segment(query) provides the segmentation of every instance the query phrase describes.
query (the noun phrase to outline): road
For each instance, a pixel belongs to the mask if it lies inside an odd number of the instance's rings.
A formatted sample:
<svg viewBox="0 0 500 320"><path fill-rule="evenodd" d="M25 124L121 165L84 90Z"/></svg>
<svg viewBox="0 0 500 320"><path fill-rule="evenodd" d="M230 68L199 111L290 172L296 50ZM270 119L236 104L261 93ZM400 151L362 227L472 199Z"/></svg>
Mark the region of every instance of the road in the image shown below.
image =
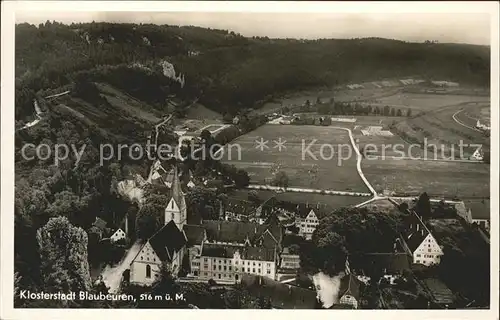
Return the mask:
<svg viewBox="0 0 500 320"><path fill-rule="evenodd" d="M480 132L482 132L482 131L476 128L469 126L465 124L456 118L457 114L463 111L463 109L460 109L452 115L453 120L460 125L472 130Z"/></svg>
<svg viewBox="0 0 500 320"><path fill-rule="evenodd" d="M109 288L109 293L117 293L119 290L123 272L130 267L130 265L133 260L138 253L142 245L137 241L132 245L126 253L123 259L116 265L112 267L108 266L103 270L101 274L104 282Z"/></svg>
<svg viewBox="0 0 500 320"><path fill-rule="evenodd" d="M337 129L344 130L348 132L351 143L352 146L356 153L357 157L357 170L358 174L363 181L366 186L370 191L373 196L376 197L377 193L373 187L369 182L362 171L361 166L361 162L363 158L362 155L356 145L354 138L352 134L352 130L347 128L341 127L331 127Z"/></svg>
<svg viewBox="0 0 500 320"><path fill-rule="evenodd" d="M18 130L24 130L24 129L32 127L39 123L42 120L41 115L42 113L40 108L36 99L34 100L33 101L34 108L35 110L35 114L37 118L37 119L28 123Z"/></svg>
<svg viewBox="0 0 500 320"><path fill-rule="evenodd" d="M298 187L287 187L285 191L288 192L311 193L315 193L332 195L355 196L370 196L370 193L362 192L343 191L315 189ZM267 185L251 184L246 187L249 189L262 189L274 191L283 191L282 187Z"/></svg>

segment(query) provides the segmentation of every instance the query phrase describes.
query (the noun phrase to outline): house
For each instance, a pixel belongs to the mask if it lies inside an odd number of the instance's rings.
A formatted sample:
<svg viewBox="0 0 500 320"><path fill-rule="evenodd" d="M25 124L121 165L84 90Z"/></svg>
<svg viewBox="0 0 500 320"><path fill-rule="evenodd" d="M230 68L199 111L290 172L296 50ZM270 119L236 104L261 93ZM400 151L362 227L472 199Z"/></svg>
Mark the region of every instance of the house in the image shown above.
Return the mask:
<svg viewBox="0 0 500 320"><path fill-rule="evenodd" d="M410 213L408 229L405 236L403 238L405 250L413 256L413 263L420 264L427 266L440 263L441 257L443 255L443 251L441 247L422 220L415 211L411 210Z"/></svg>
<svg viewBox="0 0 500 320"><path fill-rule="evenodd" d="M458 215L464 219L467 222L471 224L476 224L480 226L489 233L490 229L490 205L489 200L485 199L480 201L474 200L468 200L455 204L455 208Z"/></svg>
<svg viewBox="0 0 500 320"><path fill-rule="evenodd" d="M130 268L130 282L135 284L144 285L151 285L160 275L162 266L165 262L173 276L176 276L180 270L184 253L185 246L187 242L185 234L178 229L175 222L171 220L159 230L149 239L146 242L132 261Z"/></svg>
<svg viewBox="0 0 500 320"><path fill-rule="evenodd" d="M199 276L200 266L200 259L204 241L206 241L206 233L205 229L201 226L197 225L192 225L186 224L183 229L187 239L187 248L190 265L190 273L194 276Z"/></svg>
<svg viewBox="0 0 500 320"><path fill-rule="evenodd" d="M119 228L111 235L110 240L112 243L115 242L120 241L118 240L126 239L126 233L120 228Z"/></svg>
<svg viewBox="0 0 500 320"><path fill-rule="evenodd" d="M339 304L345 305L349 305L357 309L359 304L360 296L360 281L352 274L346 274L340 281L340 286L338 295L339 297Z"/></svg>
<svg viewBox="0 0 500 320"><path fill-rule="evenodd" d="M276 264L277 256L276 249L260 247L255 247L246 245L210 243L204 243L202 249L200 261L201 263L200 267L199 278L204 279L213 279L219 282L226 282L235 283L240 282L243 274L253 274L275 279L276 275Z"/></svg>
<svg viewBox="0 0 500 320"><path fill-rule="evenodd" d="M472 159L470 160L473 160L482 161L484 157L481 151L481 149L476 149L478 150L475 150L473 154L472 154L470 158Z"/></svg>
<svg viewBox="0 0 500 320"><path fill-rule="evenodd" d="M300 257L298 253L291 253L287 247L286 247L280 255L280 269L292 270L296 270L300 269Z"/></svg>
<svg viewBox="0 0 500 320"><path fill-rule="evenodd" d="M279 282L269 278L251 274L243 274L241 283L252 296L269 298L272 308L279 309L314 309L318 303L315 291Z"/></svg>
<svg viewBox="0 0 500 320"><path fill-rule="evenodd" d="M299 210L298 214L296 214L295 221L296 225L299 229L299 235L309 240L311 239L314 231L319 224L319 218L316 212L312 209L309 211Z"/></svg>

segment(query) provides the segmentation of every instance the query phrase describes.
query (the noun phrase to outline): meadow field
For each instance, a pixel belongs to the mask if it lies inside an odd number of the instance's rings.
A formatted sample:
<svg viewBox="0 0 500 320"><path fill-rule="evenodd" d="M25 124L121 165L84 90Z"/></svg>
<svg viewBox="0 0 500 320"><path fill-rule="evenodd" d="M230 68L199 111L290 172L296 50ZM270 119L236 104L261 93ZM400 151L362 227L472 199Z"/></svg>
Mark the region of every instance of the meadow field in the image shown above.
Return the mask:
<svg viewBox="0 0 500 320"><path fill-rule="evenodd" d="M390 190L398 194L411 195L411 196L426 192L434 197L443 197L450 198L457 197L461 198L488 197L490 177L489 172L489 165L481 163L447 162L437 161L409 160L396 160L386 159L384 160L364 160L362 164L362 168L365 175L376 191Z"/></svg>
<svg viewBox="0 0 500 320"><path fill-rule="evenodd" d="M345 131L331 127L311 126L279 125L271 125L267 124L234 140L225 148L227 153L223 156L223 161L244 169L248 172L253 184L270 184L274 172L283 171L287 173L290 187L298 187L344 191L364 192L368 191L358 174L356 168L356 154L350 143L349 134ZM267 146L262 151L257 148L257 142L261 139L268 141ZM241 157L237 159L234 145L239 146L241 152ZM284 146L280 151L276 143L280 141L280 138Z"/></svg>
<svg viewBox="0 0 500 320"><path fill-rule="evenodd" d="M255 190L257 193L260 200L262 202L274 196L277 200L286 201L293 203L304 203L313 206L317 206L324 212L329 212L343 207L356 205L370 199L370 197L344 196L336 195L327 195L307 193L286 192L282 193L276 193L272 191L264 190ZM235 199L248 200L248 190L233 190L228 196Z"/></svg>

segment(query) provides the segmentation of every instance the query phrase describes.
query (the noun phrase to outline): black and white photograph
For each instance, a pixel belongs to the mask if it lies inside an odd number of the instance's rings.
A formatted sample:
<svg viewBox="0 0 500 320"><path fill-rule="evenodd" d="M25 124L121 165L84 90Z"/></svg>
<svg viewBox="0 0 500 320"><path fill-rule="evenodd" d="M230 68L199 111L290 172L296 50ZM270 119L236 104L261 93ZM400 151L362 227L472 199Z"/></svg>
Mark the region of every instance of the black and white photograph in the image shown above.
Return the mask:
<svg viewBox="0 0 500 320"><path fill-rule="evenodd" d="M2 2L2 47L2 319L49 318L48 310L83 309L349 309L348 316L357 317L359 310L425 310L428 318L459 317L498 319L498 2L363 3L331 2L71 2Z"/></svg>

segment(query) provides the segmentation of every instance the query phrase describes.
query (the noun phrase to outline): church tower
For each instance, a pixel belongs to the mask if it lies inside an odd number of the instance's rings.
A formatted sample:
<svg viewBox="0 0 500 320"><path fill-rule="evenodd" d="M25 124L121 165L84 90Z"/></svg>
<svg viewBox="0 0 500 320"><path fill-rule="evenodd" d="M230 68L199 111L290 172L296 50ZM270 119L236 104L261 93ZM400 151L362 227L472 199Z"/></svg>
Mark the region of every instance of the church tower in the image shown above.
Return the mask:
<svg viewBox="0 0 500 320"><path fill-rule="evenodd" d="M181 184L179 179L178 170L176 166L174 169L174 175L170 191L170 200L165 210L165 224L172 220L173 220L181 232L183 230L183 226L187 223L187 211L185 199L183 192L181 188Z"/></svg>

